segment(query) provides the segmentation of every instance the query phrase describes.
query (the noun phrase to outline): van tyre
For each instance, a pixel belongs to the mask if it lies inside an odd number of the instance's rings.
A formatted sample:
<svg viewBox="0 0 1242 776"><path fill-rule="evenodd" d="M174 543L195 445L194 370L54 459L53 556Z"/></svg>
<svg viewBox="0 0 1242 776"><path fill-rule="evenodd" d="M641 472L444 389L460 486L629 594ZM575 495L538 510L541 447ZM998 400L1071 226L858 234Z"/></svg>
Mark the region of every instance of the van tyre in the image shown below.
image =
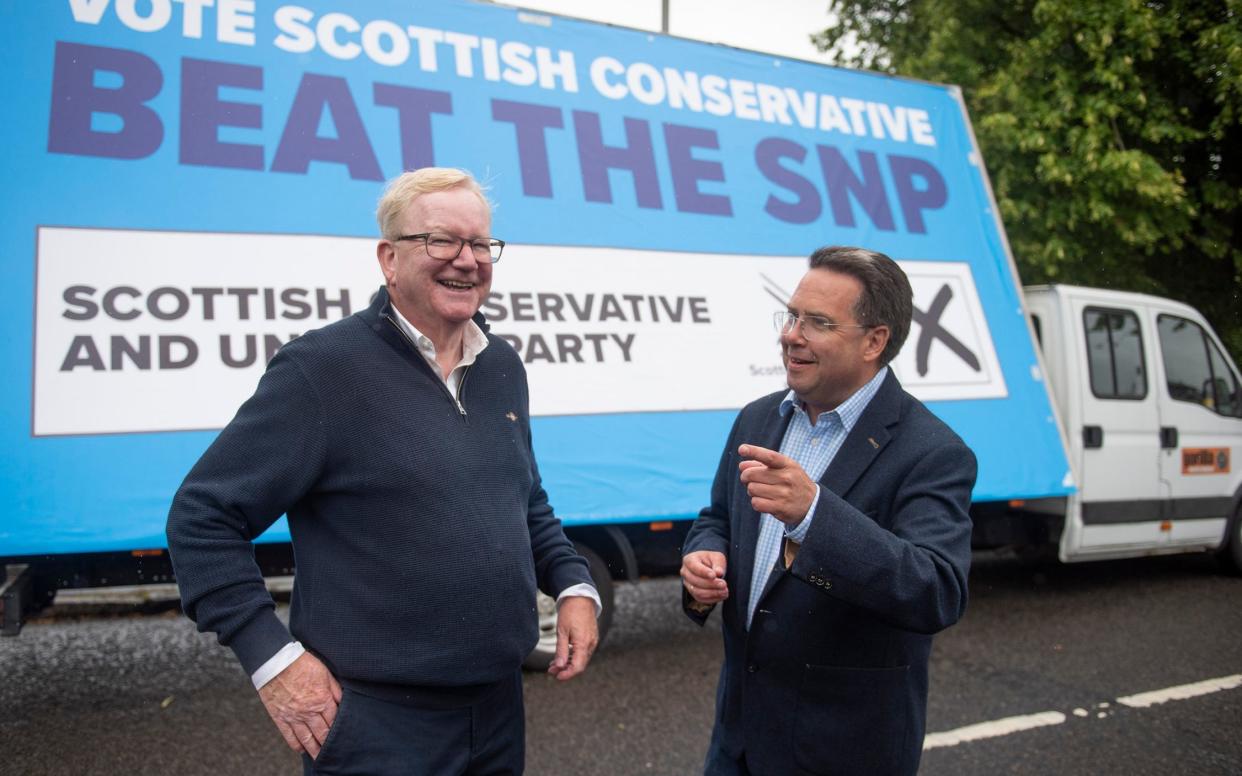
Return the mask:
<svg viewBox="0 0 1242 776"><path fill-rule="evenodd" d="M1242 504L1236 507L1228 524L1226 538L1221 548L1217 553L1217 558L1228 572L1237 575L1242 575Z"/></svg>
<svg viewBox="0 0 1242 776"><path fill-rule="evenodd" d="M537 605L539 617L539 642L523 663L524 668L535 671L546 671L555 657L556 641L556 611L555 600L539 591L537 595ZM601 600L601 611L597 621L599 638L598 645L602 645L611 625L614 609L614 583L606 564L600 556L588 547L576 546L578 553L588 562L592 579Z"/></svg>

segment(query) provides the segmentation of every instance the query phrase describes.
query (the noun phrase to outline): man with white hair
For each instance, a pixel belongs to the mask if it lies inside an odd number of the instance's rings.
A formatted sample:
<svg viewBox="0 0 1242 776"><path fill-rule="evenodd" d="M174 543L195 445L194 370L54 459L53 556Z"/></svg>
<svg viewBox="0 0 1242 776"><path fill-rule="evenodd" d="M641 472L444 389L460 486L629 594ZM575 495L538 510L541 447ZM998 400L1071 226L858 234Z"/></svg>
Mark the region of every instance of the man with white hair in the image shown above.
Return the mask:
<svg viewBox="0 0 1242 776"><path fill-rule="evenodd" d="M186 613L236 653L288 746L303 753L305 773L430 774L518 774L524 767L524 722L520 665L538 639L536 588L559 600L558 641L551 673L564 680L583 672L597 643L598 598L585 563L566 537L542 487L532 448L526 376L520 358L478 314L505 244L491 235L490 207L477 181L460 169L426 168L394 178L379 203L377 256L386 283L368 309L287 343L273 358L255 393L194 466L173 501L166 533ZM277 618L253 556L252 541L283 514L287 514L297 568L288 628Z"/></svg>

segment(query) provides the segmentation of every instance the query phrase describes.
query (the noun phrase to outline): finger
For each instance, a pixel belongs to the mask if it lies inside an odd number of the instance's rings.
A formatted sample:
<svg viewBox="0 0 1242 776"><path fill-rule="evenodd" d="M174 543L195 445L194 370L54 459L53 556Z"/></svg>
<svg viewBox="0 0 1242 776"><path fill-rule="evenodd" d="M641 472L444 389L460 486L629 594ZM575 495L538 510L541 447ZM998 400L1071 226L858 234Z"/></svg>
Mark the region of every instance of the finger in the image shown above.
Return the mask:
<svg viewBox="0 0 1242 776"><path fill-rule="evenodd" d="M286 724L276 723L278 730L288 746L294 751L300 753L305 752L304 748L290 727Z"/></svg>
<svg viewBox="0 0 1242 776"><path fill-rule="evenodd" d="M696 553L686 557L683 564L683 568L688 572L696 576L702 576L711 573L710 559L707 555L700 553Z"/></svg>
<svg viewBox="0 0 1242 776"><path fill-rule="evenodd" d="M713 551L706 551L703 556L703 561L705 566L712 570L715 575L720 576L724 575L727 563L727 559L724 553Z"/></svg>
<svg viewBox="0 0 1242 776"><path fill-rule="evenodd" d="M739 462L738 467L740 472L745 472L750 469L758 467L766 467L763 463L759 461L750 459L745 459Z"/></svg>
<svg viewBox="0 0 1242 776"><path fill-rule="evenodd" d="M701 586L711 586L724 572L718 573L716 569L711 563L710 558L700 556L688 560L683 567L685 574L682 578Z"/></svg>
<svg viewBox="0 0 1242 776"><path fill-rule="evenodd" d="M572 646L570 664L567 670L558 675L557 679L562 681L570 679L584 672L593 651L594 643L586 632L575 631L571 634L570 641Z"/></svg>
<svg viewBox="0 0 1242 776"><path fill-rule="evenodd" d="M322 713L325 720L329 728L334 723L343 695L342 687L337 679L329 673L327 676L329 693L331 694L332 701Z"/></svg>
<svg viewBox="0 0 1242 776"><path fill-rule="evenodd" d="M751 499L752 508L757 512L769 514L782 522L793 524L797 521L791 521L785 507L785 502L777 499L758 497Z"/></svg>
<svg viewBox="0 0 1242 776"><path fill-rule="evenodd" d="M692 593L692 597L697 601L704 604L716 604L728 598L728 593L727 588L723 589L712 589L708 590L702 589Z"/></svg>
<svg viewBox="0 0 1242 776"><path fill-rule="evenodd" d="M739 478L742 483L747 484L754 482L766 482L773 483L781 481L783 474L786 470L774 469L768 467L761 464L741 472Z"/></svg>
<svg viewBox="0 0 1242 776"><path fill-rule="evenodd" d="M339 685L333 694L334 703L330 704L322 713L322 717L329 728L331 727L335 720L339 707L340 702Z"/></svg>
<svg viewBox="0 0 1242 776"><path fill-rule="evenodd" d="M708 579L684 577L683 582L689 595L695 600L704 603L710 603L722 600L728 595L728 586L724 578L713 577Z"/></svg>
<svg viewBox="0 0 1242 776"><path fill-rule="evenodd" d="M326 739L330 726L323 714L316 714L306 719L306 724L317 744L322 744Z"/></svg>
<svg viewBox="0 0 1242 776"><path fill-rule="evenodd" d="M573 650L573 661L576 666L577 673L583 673L586 669L593 655L598 642L597 637L588 632L584 632L581 637L581 641L577 642L579 646Z"/></svg>
<svg viewBox="0 0 1242 776"><path fill-rule="evenodd" d="M751 499L752 508L759 512L775 515L776 513L771 511L777 507L777 502L772 498L764 496L753 496L752 494Z"/></svg>
<svg viewBox="0 0 1242 776"><path fill-rule="evenodd" d="M318 740L321 746L326 743L327 737L330 733L336 717L336 710L332 709L329 716L329 712L324 712L320 717L324 726L324 736Z"/></svg>
<svg viewBox="0 0 1242 776"><path fill-rule="evenodd" d="M791 459L775 451L755 445L744 444L739 447L739 454L744 458L752 459L761 463L771 468L782 468L791 463Z"/></svg>
<svg viewBox="0 0 1242 776"><path fill-rule="evenodd" d="M770 469L757 461L744 461L738 464L738 478L743 482L751 482L765 472L770 472ZM745 467L741 466L741 463L749 463L751 466Z"/></svg>
<svg viewBox="0 0 1242 776"><path fill-rule="evenodd" d="M692 586L696 589L712 589L721 587L724 583L723 579L716 576L715 572L710 570L705 570L704 573L689 575L682 579L688 586Z"/></svg>
<svg viewBox="0 0 1242 776"><path fill-rule="evenodd" d="M804 473L797 463L790 460L788 465L780 467L772 467L764 465L755 466L743 472L739 475L742 482L751 482L758 481L776 484L777 483L791 485L798 481Z"/></svg>
<svg viewBox="0 0 1242 776"><path fill-rule="evenodd" d="M571 645L568 651L568 656L563 663L559 665L555 663L549 666L548 673L557 679L561 679L563 674L569 671L571 667L571 661L575 648Z"/></svg>
<svg viewBox="0 0 1242 776"><path fill-rule="evenodd" d="M753 498L763 498L769 500L778 500L783 494L787 492L787 489L775 484L755 482L747 485L747 494Z"/></svg>
<svg viewBox="0 0 1242 776"><path fill-rule="evenodd" d="M558 629L557 642L553 661L549 667L549 672L554 674L554 675L565 669L568 664L570 646L568 635L564 632Z"/></svg>
<svg viewBox="0 0 1242 776"><path fill-rule="evenodd" d="M566 681L580 674L585 666L585 656L586 650L576 645L570 652L570 658L565 668L556 675L557 681Z"/></svg>
<svg viewBox="0 0 1242 776"><path fill-rule="evenodd" d="M299 724L292 727L296 739L300 742L305 752L310 755L313 759L317 757L320 750L320 744L311 731L305 724Z"/></svg>

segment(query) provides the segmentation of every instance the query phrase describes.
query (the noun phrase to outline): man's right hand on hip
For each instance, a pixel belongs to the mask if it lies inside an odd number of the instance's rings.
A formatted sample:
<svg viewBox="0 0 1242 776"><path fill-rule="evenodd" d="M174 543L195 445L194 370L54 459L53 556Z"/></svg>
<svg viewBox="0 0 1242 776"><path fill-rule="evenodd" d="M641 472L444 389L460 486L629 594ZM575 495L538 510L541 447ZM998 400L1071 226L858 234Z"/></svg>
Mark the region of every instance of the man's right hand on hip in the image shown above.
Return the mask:
<svg viewBox="0 0 1242 776"><path fill-rule="evenodd" d="M295 751L308 753L313 759L317 757L335 718L342 694L341 686L321 661L309 652L306 652L258 690L261 700L288 745Z"/></svg>

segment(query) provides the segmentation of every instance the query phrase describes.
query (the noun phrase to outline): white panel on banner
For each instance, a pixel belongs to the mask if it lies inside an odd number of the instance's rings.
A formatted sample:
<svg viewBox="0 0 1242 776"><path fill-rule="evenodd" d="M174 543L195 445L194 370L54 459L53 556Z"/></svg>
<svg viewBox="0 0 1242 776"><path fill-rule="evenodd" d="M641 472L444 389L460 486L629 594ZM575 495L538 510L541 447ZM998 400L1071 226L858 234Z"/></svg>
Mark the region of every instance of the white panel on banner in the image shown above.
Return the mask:
<svg viewBox="0 0 1242 776"><path fill-rule="evenodd" d="M253 389L269 357L285 341L365 307L382 279L374 257L374 240L362 238L47 228L39 231L34 428L36 436L221 428ZM516 348L528 368L534 416L732 409L785 384L772 314L782 309L807 267L805 258L517 245L508 247L484 311L496 332ZM910 392L928 399L1004 397L1005 387L968 265L950 262L905 262L915 292L916 324L894 368Z"/></svg>

